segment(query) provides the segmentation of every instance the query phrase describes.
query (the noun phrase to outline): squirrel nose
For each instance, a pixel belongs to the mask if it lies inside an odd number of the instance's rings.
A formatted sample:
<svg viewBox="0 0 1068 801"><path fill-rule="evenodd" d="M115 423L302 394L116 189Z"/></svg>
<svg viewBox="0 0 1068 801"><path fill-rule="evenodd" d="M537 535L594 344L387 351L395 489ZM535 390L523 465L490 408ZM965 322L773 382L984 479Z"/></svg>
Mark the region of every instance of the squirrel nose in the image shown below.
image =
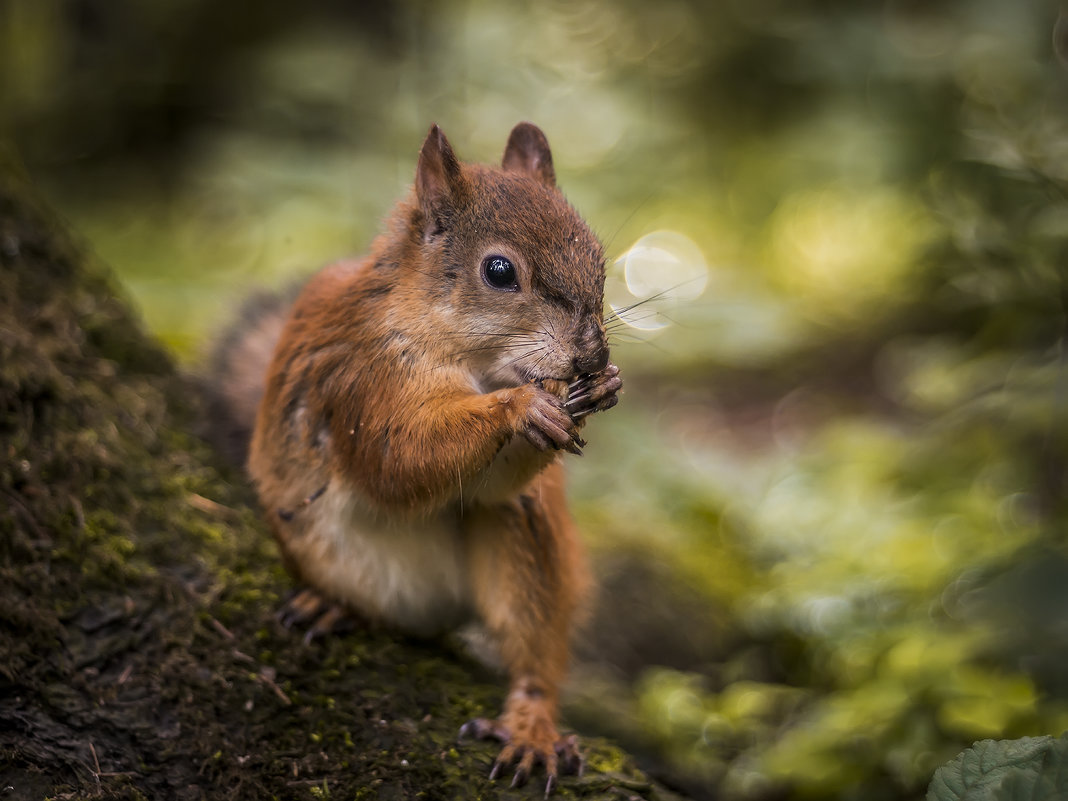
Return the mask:
<svg viewBox="0 0 1068 801"><path fill-rule="evenodd" d="M576 343L577 355L573 358L572 363L577 374L598 372L607 366L609 358L609 352L602 329L596 322L592 322L578 339Z"/></svg>
<svg viewBox="0 0 1068 801"><path fill-rule="evenodd" d="M602 370L607 366L609 357L608 349L604 346L595 351L578 356L573 360L573 364L576 374L591 373L595 373Z"/></svg>

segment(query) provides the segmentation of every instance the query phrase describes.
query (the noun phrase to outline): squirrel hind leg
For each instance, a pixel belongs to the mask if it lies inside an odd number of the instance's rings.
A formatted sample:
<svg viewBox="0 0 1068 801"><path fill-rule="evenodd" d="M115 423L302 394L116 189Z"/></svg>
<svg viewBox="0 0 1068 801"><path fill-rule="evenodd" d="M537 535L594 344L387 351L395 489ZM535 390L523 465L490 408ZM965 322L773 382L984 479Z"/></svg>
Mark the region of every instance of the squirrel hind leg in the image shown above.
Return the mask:
<svg viewBox="0 0 1068 801"><path fill-rule="evenodd" d="M514 769L513 787L526 783L537 764L544 766L547 794L553 789L560 773L578 772L581 768L577 737L561 737L557 725L557 699L568 661L568 639L575 623L588 580L584 556L566 509L559 467L549 467L515 503L473 510L466 520L476 607L489 633L496 640L512 681L503 712L497 720L477 720L462 729L462 735L501 740L504 744L491 772L491 778Z"/></svg>

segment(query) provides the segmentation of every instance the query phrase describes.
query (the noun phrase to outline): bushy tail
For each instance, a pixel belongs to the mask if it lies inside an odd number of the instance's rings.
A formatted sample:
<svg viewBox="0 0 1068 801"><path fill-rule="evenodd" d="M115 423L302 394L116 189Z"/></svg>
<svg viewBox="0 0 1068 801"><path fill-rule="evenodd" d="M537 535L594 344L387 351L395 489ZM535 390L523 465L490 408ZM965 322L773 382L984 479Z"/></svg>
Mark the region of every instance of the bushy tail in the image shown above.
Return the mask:
<svg viewBox="0 0 1068 801"><path fill-rule="evenodd" d="M209 357L206 380L208 405L207 436L235 464L244 465L247 459L249 446L271 359L297 292L275 293L260 290L244 302L236 319L219 337Z"/></svg>

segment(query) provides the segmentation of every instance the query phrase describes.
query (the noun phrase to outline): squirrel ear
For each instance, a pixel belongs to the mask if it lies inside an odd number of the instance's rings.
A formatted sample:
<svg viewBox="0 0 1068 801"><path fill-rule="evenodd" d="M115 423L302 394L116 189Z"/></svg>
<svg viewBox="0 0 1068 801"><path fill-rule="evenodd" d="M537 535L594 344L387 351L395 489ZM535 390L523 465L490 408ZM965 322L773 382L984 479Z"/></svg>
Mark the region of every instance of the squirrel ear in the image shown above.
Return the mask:
<svg viewBox="0 0 1068 801"><path fill-rule="evenodd" d="M521 122L512 129L506 146L502 162L502 166L505 170L523 172L551 187L555 185L555 176L549 144L543 132L536 126L528 122Z"/></svg>
<svg viewBox="0 0 1068 801"><path fill-rule="evenodd" d="M424 237L429 240L443 231L448 209L460 201L464 193L464 181L459 163L446 137L435 123L430 129L420 151L415 180L416 195L424 218Z"/></svg>

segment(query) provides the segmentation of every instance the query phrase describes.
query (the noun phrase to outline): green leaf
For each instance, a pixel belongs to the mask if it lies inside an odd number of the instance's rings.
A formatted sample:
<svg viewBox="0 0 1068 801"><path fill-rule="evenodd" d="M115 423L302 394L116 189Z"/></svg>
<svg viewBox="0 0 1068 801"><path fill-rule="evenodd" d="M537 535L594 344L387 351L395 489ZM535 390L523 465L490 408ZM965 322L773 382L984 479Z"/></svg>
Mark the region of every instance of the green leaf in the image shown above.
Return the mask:
<svg viewBox="0 0 1068 801"><path fill-rule="evenodd" d="M1048 736L1023 738L1016 740L982 740L963 752L955 759L937 770L927 792L927 801L1068 801L1068 732L1058 739Z"/></svg>

